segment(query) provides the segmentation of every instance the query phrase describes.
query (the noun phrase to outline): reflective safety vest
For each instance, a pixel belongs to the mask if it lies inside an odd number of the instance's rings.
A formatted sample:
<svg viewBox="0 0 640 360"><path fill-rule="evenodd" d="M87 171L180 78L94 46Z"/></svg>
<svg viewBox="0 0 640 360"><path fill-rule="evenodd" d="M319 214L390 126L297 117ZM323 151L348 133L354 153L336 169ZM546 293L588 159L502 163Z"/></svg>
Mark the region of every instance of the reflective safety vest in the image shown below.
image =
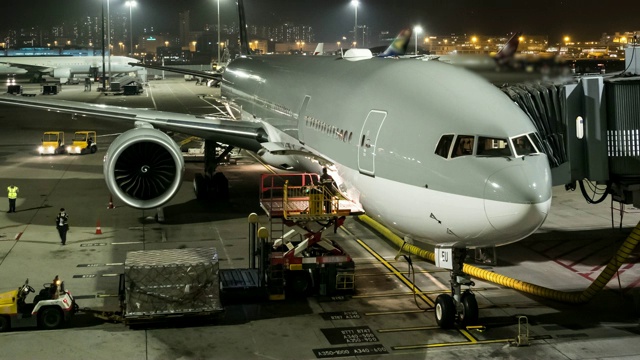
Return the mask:
<svg viewBox="0 0 640 360"><path fill-rule="evenodd" d="M11 199L16 199L17 197L18 189L19 191L18 187L14 186L10 186L7 188L8 192L8 198Z"/></svg>

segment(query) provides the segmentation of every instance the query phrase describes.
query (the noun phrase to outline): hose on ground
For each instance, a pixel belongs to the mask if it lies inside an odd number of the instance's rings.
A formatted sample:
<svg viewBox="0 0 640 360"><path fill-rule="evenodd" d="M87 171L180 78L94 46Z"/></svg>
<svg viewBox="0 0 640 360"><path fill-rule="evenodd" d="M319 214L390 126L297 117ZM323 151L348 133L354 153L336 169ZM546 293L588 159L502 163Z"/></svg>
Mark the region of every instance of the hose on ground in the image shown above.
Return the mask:
<svg viewBox="0 0 640 360"><path fill-rule="evenodd" d="M599 291L603 289L624 263L640 241L640 221L626 239L604 269L596 279L592 282L588 288L581 292L565 292L552 289L511 278L467 264L463 265L463 272L476 278L484 280L530 294L562 302L571 303L585 303L592 299ZM406 252L432 262L435 262L435 254L429 251L407 243L401 238L374 220L365 215L360 215L358 218Z"/></svg>

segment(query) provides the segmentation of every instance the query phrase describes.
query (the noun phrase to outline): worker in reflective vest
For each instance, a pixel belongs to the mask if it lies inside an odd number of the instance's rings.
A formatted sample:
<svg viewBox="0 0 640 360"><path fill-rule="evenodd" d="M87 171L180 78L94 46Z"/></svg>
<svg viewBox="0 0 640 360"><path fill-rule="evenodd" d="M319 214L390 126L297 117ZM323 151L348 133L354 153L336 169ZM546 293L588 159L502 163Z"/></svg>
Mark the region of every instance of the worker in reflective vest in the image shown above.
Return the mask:
<svg viewBox="0 0 640 360"><path fill-rule="evenodd" d="M15 205L18 193L19 190L17 186L11 185L7 188L8 192L9 206L9 211L8 209L7 213L14 213L16 212L15 207Z"/></svg>

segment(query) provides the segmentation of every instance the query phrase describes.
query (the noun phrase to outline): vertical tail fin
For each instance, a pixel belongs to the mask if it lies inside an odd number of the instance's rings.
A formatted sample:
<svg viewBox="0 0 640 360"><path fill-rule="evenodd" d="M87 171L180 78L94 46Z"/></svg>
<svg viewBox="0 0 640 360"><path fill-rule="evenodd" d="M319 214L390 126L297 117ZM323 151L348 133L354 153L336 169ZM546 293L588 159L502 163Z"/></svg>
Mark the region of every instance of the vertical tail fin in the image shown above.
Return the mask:
<svg viewBox="0 0 640 360"><path fill-rule="evenodd" d="M519 39L522 33L520 30L512 35L510 39L506 42L502 49L496 54L494 58L496 62L500 65L506 64L513 59L519 45Z"/></svg>
<svg viewBox="0 0 640 360"><path fill-rule="evenodd" d="M316 48L313 53L313 55L323 55L324 51L324 43L318 43Z"/></svg>
<svg viewBox="0 0 640 360"><path fill-rule="evenodd" d="M410 29L403 29L392 42L386 50L382 53L377 56L379 57L400 56L405 54L412 34L412 30Z"/></svg>
<svg viewBox="0 0 640 360"><path fill-rule="evenodd" d="M238 11L239 19L240 45L240 55L250 55L249 50L247 33L246 18L244 9L243 0L237 0Z"/></svg>

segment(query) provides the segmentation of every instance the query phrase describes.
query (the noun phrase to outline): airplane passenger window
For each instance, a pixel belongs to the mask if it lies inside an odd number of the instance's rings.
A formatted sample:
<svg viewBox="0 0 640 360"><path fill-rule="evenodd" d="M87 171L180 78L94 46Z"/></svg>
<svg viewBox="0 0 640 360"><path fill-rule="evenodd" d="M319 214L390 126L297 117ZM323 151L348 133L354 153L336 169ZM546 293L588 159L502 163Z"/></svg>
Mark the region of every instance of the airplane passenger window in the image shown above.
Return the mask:
<svg viewBox="0 0 640 360"><path fill-rule="evenodd" d="M456 138L455 142L451 157L454 158L456 157L472 155L473 154L474 142L475 139L474 136L466 135L460 135Z"/></svg>
<svg viewBox="0 0 640 360"><path fill-rule="evenodd" d="M498 157L507 157L512 155L510 148L509 148L507 139L501 138L483 137L479 137L477 147L476 154L477 156Z"/></svg>
<svg viewBox="0 0 640 360"><path fill-rule="evenodd" d="M521 135L523 136L516 137L512 139L515 151L517 156L522 156L531 154L536 152L535 148L530 140L526 135Z"/></svg>
<svg viewBox="0 0 640 360"><path fill-rule="evenodd" d="M444 158L448 158L449 153L451 146L453 142L454 135L450 134L451 135L443 135L439 141L436 148L435 153L436 154L443 157Z"/></svg>

